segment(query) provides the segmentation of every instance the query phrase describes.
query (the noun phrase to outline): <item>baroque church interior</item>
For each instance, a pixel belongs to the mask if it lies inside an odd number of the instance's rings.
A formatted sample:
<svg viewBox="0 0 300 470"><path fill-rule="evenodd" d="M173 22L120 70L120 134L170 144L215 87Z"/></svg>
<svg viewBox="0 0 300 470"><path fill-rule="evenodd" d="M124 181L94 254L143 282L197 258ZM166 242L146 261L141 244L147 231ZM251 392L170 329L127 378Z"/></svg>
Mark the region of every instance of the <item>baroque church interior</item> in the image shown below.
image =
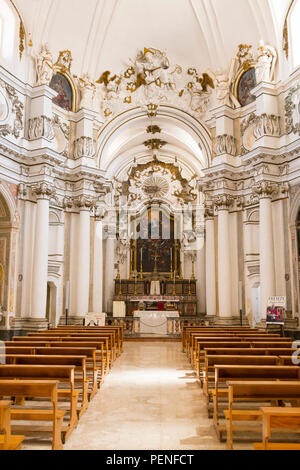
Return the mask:
<svg viewBox="0 0 300 470"><path fill-rule="evenodd" d="M32 449L166 449L175 450L300 448L300 376L292 341L299 338L300 222L300 0L54 0L0 0L0 341L0 449ZM276 417L286 424L288 436L262 436L262 422L276 423ZM253 406L240 416L232 411L234 398L249 397ZM53 424L53 432L33 431L35 420ZM237 433L235 420L246 421L245 432ZM286 407L273 407L284 397L290 399ZM274 302L283 305L274 312Z"/></svg>

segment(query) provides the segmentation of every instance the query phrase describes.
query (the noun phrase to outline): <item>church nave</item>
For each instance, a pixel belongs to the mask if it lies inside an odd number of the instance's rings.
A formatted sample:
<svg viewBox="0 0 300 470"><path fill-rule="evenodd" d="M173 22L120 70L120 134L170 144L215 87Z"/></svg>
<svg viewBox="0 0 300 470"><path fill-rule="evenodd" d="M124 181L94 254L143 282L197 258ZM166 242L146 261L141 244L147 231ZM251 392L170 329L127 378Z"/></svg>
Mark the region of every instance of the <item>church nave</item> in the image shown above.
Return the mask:
<svg viewBox="0 0 300 470"><path fill-rule="evenodd" d="M226 449L226 443L219 443L214 430L212 420L208 419L203 395L185 356L181 350L181 342L134 342L124 342L124 353L118 358L101 391L91 402L87 411L82 417L78 426L64 447L65 450L175 450Z"/></svg>

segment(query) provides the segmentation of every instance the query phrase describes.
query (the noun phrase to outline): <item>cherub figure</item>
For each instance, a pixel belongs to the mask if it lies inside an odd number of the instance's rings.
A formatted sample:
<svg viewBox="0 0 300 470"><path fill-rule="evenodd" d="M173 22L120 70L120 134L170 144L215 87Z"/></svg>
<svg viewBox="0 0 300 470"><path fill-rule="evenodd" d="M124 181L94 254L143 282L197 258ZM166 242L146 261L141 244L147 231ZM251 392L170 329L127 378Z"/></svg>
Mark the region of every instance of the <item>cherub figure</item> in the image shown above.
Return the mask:
<svg viewBox="0 0 300 470"><path fill-rule="evenodd" d="M49 49L48 44L43 44L40 52L36 59L37 81L37 85L48 85L51 81L53 74L53 57Z"/></svg>

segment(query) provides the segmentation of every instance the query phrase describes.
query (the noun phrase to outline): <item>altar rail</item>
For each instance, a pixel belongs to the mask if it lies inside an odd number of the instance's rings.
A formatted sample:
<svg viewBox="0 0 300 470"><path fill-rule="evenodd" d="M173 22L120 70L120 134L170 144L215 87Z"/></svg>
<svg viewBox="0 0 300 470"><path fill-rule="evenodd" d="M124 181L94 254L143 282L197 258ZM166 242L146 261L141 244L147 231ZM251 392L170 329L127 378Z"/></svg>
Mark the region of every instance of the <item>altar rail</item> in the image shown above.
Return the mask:
<svg viewBox="0 0 300 470"><path fill-rule="evenodd" d="M168 337L181 337L182 331L182 327L185 326L195 327L203 325L205 320L205 316L198 317L193 316L189 317L169 317L167 320L168 324L167 325ZM112 317L108 316L106 319L106 325L117 326L123 326L123 333L125 337L140 337L140 318L131 316L121 317Z"/></svg>

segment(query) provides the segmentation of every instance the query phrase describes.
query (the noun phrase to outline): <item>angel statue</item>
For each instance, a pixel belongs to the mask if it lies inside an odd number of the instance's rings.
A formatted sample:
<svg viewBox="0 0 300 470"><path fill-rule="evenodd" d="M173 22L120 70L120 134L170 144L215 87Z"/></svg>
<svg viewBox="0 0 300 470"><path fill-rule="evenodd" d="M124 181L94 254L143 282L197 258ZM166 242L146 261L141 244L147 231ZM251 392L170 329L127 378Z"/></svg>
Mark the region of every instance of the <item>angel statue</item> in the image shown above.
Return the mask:
<svg viewBox="0 0 300 470"><path fill-rule="evenodd" d="M37 85L48 85L51 81L53 74L53 57L49 49L48 44L43 44L40 52L36 59L37 81Z"/></svg>
<svg viewBox="0 0 300 470"><path fill-rule="evenodd" d="M191 95L191 101L190 105L192 110L197 112L201 114L206 112L211 92L208 88L209 87L213 89L215 88L214 83L211 77L207 73L203 73L200 78L196 72L193 77L194 81L189 83L187 86Z"/></svg>
<svg viewBox="0 0 300 470"><path fill-rule="evenodd" d="M90 77L88 73L81 77L77 78L76 76L81 95L80 108L93 109L93 103L96 91L96 86L94 82Z"/></svg>
<svg viewBox="0 0 300 470"><path fill-rule="evenodd" d="M256 79L257 83L263 82L270 82L273 80L275 67L277 60L277 53L275 48L269 45L264 45L264 41L260 41L259 46L256 53L256 62L255 67Z"/></svg>
<svg viewBox="0 0 300 470"><path fill-rule="evenodd" d="M226 105L233 108L237 108L241 106L237 99L233 94L231 90L234 74L235 63L235 59L232 59L228 73L224 72L219 69L214 73L212 70L207 71L212 74L214 77L216 88L216 97L219 105Z"/></svg>

